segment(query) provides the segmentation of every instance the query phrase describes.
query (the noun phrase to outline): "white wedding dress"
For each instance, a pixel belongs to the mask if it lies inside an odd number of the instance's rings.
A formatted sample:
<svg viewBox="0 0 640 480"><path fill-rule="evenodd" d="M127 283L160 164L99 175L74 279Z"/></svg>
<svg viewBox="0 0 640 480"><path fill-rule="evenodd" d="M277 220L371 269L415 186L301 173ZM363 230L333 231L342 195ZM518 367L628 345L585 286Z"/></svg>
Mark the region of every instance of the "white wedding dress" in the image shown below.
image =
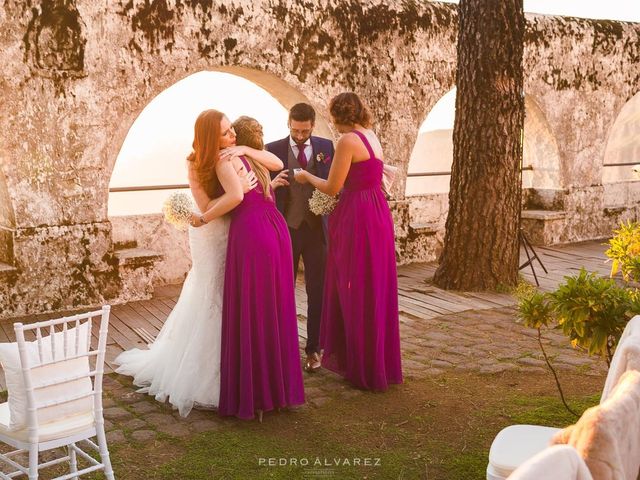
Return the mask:
<svg viewBox="0 0 640 480"><path fill-rule="evenodd" d="M218 406L220 387L220 367L222 300L227 243L230 219L222 216L199 228L189 227L189 241L192 259L192 267L186 278L178 301L155 340L146 350L134 349L121 353L114 362L119 366L115 372L133 377L134 385L142 387L139 391L153 395L160 403L168 400L181 416L187 416L195 404L205 407L214 408Z"/></svg>

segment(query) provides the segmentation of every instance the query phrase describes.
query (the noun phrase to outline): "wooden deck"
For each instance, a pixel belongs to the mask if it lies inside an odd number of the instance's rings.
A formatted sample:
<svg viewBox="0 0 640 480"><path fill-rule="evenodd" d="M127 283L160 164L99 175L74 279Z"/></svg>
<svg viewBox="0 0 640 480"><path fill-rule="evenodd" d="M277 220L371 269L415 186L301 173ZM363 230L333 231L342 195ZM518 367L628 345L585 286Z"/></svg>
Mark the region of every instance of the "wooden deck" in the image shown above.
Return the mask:
<svg viewBox="0 0 640 480"><path fill-rule="evenodd" d="M482 310L513 305L514 301L510 295L497 293L455 292L442 290L424 281L432 278L436 268L436 263L418 263L400 267L398 271L400 312L408 315L402 317L405 323L413 318L425 319L466 310ZM156 337L176 303L181 289L180 285L158 288L153 299L112 306L112 311L107 349L107 371L111 372L113 368L113 359L123 350L134 348L144 348ZM581 267L608 276L610 265L605 262L603 241L591 241L567 246L535 247L547 270L546 274L536 261L534 265L542 290L554 289L564 276L577 273ZM304 283L299 279L296 290L299 336L306 339L305 321L307 304ZM0 321L0 342L14 341L12 323L17 320L24 322L57 317L61 315L38 315L34 317ZM532 270L528 267L520 271L528 281L534 282ZM523 250L521 254L522 263L527 259ZM4 379L0 377L0 382L4 388Z"/></svg>

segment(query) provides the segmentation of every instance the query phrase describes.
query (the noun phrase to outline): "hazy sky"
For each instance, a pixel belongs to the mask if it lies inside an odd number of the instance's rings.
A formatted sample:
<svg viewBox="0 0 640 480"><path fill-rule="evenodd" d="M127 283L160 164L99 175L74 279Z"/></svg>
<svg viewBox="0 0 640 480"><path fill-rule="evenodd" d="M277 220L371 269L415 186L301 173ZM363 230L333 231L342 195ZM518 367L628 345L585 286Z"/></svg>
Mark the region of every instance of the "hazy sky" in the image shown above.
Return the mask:
<svg viewBox="0 0 640 480"><path fill-rule="evenodd" d="M562 15L586 18L621 20L635 22L640 22L640 0L609 0L605 1L601 0L524 0L524 8L526 12L556 15ZM451 3L458 3L458 0L440 0Z"/></svg>

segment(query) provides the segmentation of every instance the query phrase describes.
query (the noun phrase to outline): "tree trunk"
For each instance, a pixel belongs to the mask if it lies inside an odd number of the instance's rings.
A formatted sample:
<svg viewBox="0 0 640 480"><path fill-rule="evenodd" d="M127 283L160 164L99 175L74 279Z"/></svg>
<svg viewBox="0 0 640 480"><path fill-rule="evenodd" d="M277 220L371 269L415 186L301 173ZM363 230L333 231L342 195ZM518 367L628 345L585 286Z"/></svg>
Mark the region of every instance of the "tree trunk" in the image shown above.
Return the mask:
<svg viewBox="0 0 640 480"><path fill-rule="evenodd" d="M508 286L517 284L519 255L519 228L521 204L521 179L522 139L524 120L523 68L523 45L524 23L523 0L459 0L459 20L456 111L453 134L453 160L444 246L434 281L441 288L472 291L493 290L500 286Z"/></svg>

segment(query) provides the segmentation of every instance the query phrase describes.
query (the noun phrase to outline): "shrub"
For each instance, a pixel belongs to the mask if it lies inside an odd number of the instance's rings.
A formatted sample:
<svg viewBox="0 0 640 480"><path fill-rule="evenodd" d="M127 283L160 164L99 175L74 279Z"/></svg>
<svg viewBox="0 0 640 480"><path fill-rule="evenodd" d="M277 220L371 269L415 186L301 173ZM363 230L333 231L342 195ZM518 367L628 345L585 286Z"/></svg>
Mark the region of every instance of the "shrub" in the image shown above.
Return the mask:
<svg viewBox="0 0 640 480"><path fill-rule="evenodd" d="M623 279L627 282L631 280L636 282L640 281L640 223L630 221L626 223L622 223L619 229L614 231L614 235L608 242L609 248L605 251L605 255L612 261L611 273L611 277L614 277L619 271L622 275Z"/></svg>

